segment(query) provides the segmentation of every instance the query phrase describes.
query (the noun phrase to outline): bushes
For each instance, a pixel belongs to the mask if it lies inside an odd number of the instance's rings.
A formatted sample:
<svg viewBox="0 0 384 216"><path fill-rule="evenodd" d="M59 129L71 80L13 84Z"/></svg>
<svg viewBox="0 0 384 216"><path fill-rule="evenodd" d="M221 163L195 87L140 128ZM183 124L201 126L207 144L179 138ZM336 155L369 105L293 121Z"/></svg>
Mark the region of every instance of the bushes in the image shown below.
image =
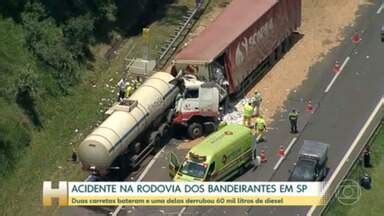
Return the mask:
<svg viewBox="0 0 384 216"><path fill-rule="evenodd" d="M46 13L42 5L38 3L33 3L31 4L27 4L25 10L22 15L22 22L26 32L26 40L27 46L36 56L36 57L46 65L52 67L53 76L56 78L58 84L61 85L62 89L66 89L78 79L79 75L78 64L71 50L67 48L64 35L62 29L56 25L53 19L46 16Z"/></svg>
<svg viewBox="0 0 384 216"><path fill-rule="evenodd" d="M0 176L4 175L8 169L13 167L13 164L20 154L24 151L24 147L28 145L31 141L30 132L25 123L22 122L20 112L15 112L16 106L11 106L4 100L0 98L0 162Z"/></svg>
<svg viewBox="0 0 384 216"><path fill-rule="evenodd" d="M25 48L25 43L24 32L22 28L9 19L5 20L0 18L0 72L1 76L0 81L0 96L10 101L14 101L19 91L28 91L35 92L39 88L38 75L37 70L35 66L34 59Z"/></svg>

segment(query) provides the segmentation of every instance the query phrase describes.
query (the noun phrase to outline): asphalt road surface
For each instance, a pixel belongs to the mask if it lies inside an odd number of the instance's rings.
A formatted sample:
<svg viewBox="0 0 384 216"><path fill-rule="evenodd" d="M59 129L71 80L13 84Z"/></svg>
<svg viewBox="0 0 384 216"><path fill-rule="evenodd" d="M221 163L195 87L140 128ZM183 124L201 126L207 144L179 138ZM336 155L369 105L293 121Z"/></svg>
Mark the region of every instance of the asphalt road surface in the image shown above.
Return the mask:
<svg viewBox="0 0 384 216"><path fill-rule="evenodd" d="M290 94L285 104L285 110L275 116L266 137L267 141L259 146L266 151L268 162L255 170L250 170L235 181L286 181L297 157L298 151L305 139L316 140L330 144L328 166L330 170L327 176L327 181L346 153L365 122L384 93L384 44L380 40L380 29L384 22L384 10L379 10L381 2L375 0L375 4L360 9L360 17L355 27L346 30L346 40L320 63L311 69L310 76L296 92ZM310 207L135 207L122 207L116 214L121 215L249 215L306 215ZM170 181L166 156L169 151L176 151L177 144L173 144L167 146L143 177L141 181ZM287 119L288 110L295 108L300 111L299 129L301 133L294 135L288 133L289 127ZM291 144L291 150L283 161L278 163L277 151L282 143L286 149ZM355 46L349 38L355 30L361 32L361 42ZM343 63L343 70L338 74L332 73L332 66L336 60ZM315 113L306 112L304 100L311 99L314 105ZM187 150L178 151L179 156L184 156Z"/></svg>

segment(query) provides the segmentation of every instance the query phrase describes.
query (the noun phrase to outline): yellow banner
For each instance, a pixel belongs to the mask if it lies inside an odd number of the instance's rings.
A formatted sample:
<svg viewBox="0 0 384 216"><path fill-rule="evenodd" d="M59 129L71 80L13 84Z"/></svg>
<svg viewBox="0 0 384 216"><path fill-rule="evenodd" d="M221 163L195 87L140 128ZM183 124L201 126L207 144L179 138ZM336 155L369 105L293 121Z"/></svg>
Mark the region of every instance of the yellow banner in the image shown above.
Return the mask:
<svg viewBox="0 0 384 216"><path fill-rule="evenodd" d="M291 197L293 196L264 196L258 197L236 196L214 197L173 197L173 198L157 196L139 197L128 197L121 196L109 197L93 196L95 197L81 196L69 196L68 203L69 206L115 206L119 205L142 206L301 206L324 205L324 201L321 197L303 196Z"/></svg>

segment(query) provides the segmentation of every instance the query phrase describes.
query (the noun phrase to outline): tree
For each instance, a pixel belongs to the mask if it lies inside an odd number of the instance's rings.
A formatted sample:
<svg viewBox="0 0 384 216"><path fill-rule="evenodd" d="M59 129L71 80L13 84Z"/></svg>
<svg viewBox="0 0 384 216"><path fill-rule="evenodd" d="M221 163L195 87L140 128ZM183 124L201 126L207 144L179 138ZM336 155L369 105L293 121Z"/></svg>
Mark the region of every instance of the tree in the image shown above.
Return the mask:
<svg viewBox="0 0 384 216"><path fill-rule="evenodd" d="M94 41L94 38L92 37L94 29L94 19L88 14L86 15L80 16L69 19L66 23L64 27L64 33L65 37L66 45L70 50L73 55L80 60L86 60L85 55L88 51L88 44Z"/></svg>
<svg viewBox="0 0 384 216"><path fill-rule="evenodd" d="M9 19L6 20L0 19L0 69L1 73L0 86L0 95L10 100L14 100L19 91L24 91L28 89L34 94L38 92L39 85L38 82L38 74L34 62L34 58L31 56L26 48L24 33L22 28Z"/></svg>
<svg viewBox="0 0 384 216"><path fill-rule="evenodd" d="M53 67L54 76L64 91L68 86L73 84L78 78L78 65L73 55L67 47L66 48L65 38L61 28L57 26L53 19L47 16L44 7L39 3L28 3L22 15L22 20L26 33L27 45L38 58L41 61L48 66Z"/></svg>

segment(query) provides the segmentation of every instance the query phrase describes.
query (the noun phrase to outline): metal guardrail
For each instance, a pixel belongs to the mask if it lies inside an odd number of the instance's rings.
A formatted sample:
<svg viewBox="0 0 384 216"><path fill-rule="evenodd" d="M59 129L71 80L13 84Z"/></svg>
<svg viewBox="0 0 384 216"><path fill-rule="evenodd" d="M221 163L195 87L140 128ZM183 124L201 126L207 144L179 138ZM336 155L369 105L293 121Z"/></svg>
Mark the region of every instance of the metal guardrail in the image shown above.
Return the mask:
<svg viewBox="0 0 384 216"><path fill-rule="evenodd" d="M196 22L198 18L206 8L210 2L211 1L207 1L206 3L201 4L193 9L194 10L188 10L187 15L183 16L183 21L184 21L180 26L176 28L176 30L169 40L167 42L160 50L160 55L158 59L157 58L157 63L155 67L156 69L160 69L165 66L180 44L185 38Z"/></svg>
<svg viewBox="0 0 384 216"><path fill-rule="evenodd" d="M359 148L360 152L359 155L355 161L351 164L345 175L343 179L346 179L351 173L356 168L363 165L361 160L363 159L360 156L361 156L366 146L372 146L372 143L377 136L381 128L384 127L384 115L383 118L378 124L376 128L369 134L371 134L366 144L360 149ZM334 193L333 196L329 199L328 204L323 207L320 212L321 215L328 212L331 205L335 200L336 198Z"/></svg>
<svg viewBox="0 0 384 216"><path fill-rule="evenodd" d="M338 187L349 173L355 162L359 157L364 148L374 133L375 129L379 126L382 121L384 114L384 98L383 96L362 128L358 135L359 139L357 141L355 148L351 149L351 152L347 152L347 155L349 155L348 159L345 163L341 165L343 169L340 169L340 172L336 172L334 180L336 181L336 184L330 184L330 188L326 188L325 205L317 206L313 206L307 214L307 216L316 215L322 215L330 202L334 197Z"/></svg>

